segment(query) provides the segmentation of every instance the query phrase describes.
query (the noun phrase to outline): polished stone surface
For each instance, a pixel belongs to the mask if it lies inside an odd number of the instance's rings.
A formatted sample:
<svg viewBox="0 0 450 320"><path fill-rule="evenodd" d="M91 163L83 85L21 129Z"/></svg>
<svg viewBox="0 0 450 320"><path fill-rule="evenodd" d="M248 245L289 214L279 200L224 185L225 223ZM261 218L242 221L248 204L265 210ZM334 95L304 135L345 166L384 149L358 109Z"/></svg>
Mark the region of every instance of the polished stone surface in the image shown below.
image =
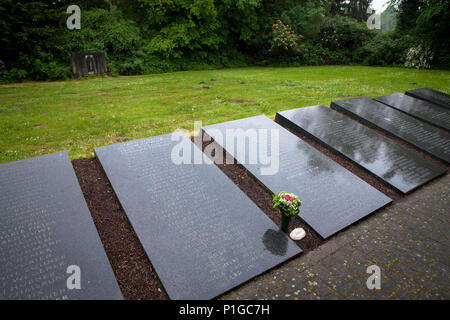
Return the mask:
<svg viewBox="0 0 450 320"><path fill-rule="evenodd" d="M371 125L411 144L419 149L450 164L450 134L442 130L436 128L426 123L388 106L382 103L366 97L335 101L331 102L331 108L353 116L366 124Z"/></svg>
<svg viewBox="0 0 450 320"><path fill-rule="evenodd" d="M344 115L322 105L290 110L277 113L277 122L311 138L340 154L351 161L370 172L386 183L403 193L407 193L427 182L445 173L446 169L424 158L369 128L364 126Z"/></svg>
<svg viewBox="0 0 450 320"><path fill-rule="evenodd" d="M416 118L446 130L450 130L450 110L424 100L419 99L400 93L394 93L394 94L383 96L374 99L394 108Z"/></svg>
<svg viewBox="0 0 450 320"><path fill-rule="evenodd" d="M171 157L172 151L176 155L187 155L186 161L198 159L202 160L202 152L187 138L182 135L181 140L171 141L170 134L97 148L95 152L112 185L115 192L149 258L171 299L211 299L300 253L298 246L279 230L275 224L214 164L174 164ZM177 149L182 143L189 150L184 153Z"/></svg>
<svg viewBox="0 0 450 320"><path fill-rule="evenodd" d="M273 193L277 194L282 191L290 191L298 195L303 202L299 216L324 238L327 238L380 208L390 203L392 200L296 136L265 116L257 116L203 127L204 131L223 147L254 176ZM253 149L252 154L260 154L258 161L250 161L249 154L249 147ZM279 159L278 170L265 171L271 164L273 168ZM266 150L270 151L271 161L264 161ZM256 142L250 139L244 140L243 137L253 137L261 135ZM265 132L271 136L264 139ZM240 139L235 139L232 134L236 134ZM236 147L231 147L233 140ZM279 153L275 146L279 145Z"/></svg>
<svg viewBox="0 0 450 320"><path fill-rule="evenodd" d="M121 293L102 245L69 158L67 152L61 152L0 165L0 299L122 299ZM71 274L67 273L68 267L74 265L79 266L81 274L81 289L69 290L66 283Z"/></svg>
<svg viewBox="0 0 450 320"><path fill-rule="evenodd" d="M439 105L443 107L450 108L450 95L444 93L433 89L427 88L422 88L420 89L410 90L406 91L406 95L407 95L434 103Z"/></svg>

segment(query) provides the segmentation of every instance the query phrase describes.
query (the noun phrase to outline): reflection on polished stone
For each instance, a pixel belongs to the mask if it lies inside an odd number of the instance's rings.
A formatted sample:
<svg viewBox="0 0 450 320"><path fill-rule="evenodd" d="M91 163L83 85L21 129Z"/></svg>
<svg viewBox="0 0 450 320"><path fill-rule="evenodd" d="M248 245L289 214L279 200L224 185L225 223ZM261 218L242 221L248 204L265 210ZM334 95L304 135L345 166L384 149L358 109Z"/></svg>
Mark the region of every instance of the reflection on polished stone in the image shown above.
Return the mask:
<svg viewBox="0 0 450 320"><path fill-rule="evenodd" d="M122 295L92 219L67 152L60 152L33 158L2 164L0 166L0 300L25 300L108 299L122 299ZM75 279L79 274L80 288L69 288L67 284L69 276ZM76 280L68 282L77 284Z"/></svg>
<svg viewBox="0 0 450 320"><path fill-rule="evenodd" d="M450 109L444 108L430 102L399 93L394 93L394 94L383 96L374 99L396 109L416 118L446 130L450 130Z"/></svg>
<svg viewBox="0 0 450 320"><path fill-rule="evenodd" d="M427 153L450 164L450 134L442 130L436 128L426 123L388 106L382 103L366 97L361 97L346 100L334 101L331 104L331 108L350 115L371 126L373 126L394 136L411 144L421 150Z"/></svg>
<svg viewBox="0 0 450 320"><path fill-rule="evenodd" d="M163 285L171 299L211 299L302 252L296 244L285 236L286 242L280 240L272 242L274 253L267 250L262 238L268 229L276 229L276 225L214 164L175 164L171 157L174 147L183 142L190 148L193 161L194 151L203 154L188 138L184 137L177 141L171 141L171 134L107 146L95 149L96 154L110 181L114 190ZM286 252L281 257L278 252Z"/></svg>
<svg viewBox="0 0 450 320"><path fill-rule="evenodd" d="M272 229L268 229L264 234L263 236L263 240L262 240L267 250L268 250L273 254L281 256L285 256L288 245L289 238L286 235L282 230L278 229L276 230Z"/></svg>
<svg viewBox="0 0 450 320"><path fill-rule="evenodd" d="M321 105L290 110L277 113L277 122L311 138L340 154L373 174L386 183L403 193L407 193L436 177L446 172L446 169L424 158L369 128L336 111Z"/></svg>
<svg viewBox="0 0 450 320"><path fill-rule="evenodd" d="M303 202L299 216L324 238L328 237L391 202L389 198L305 142L265 116L258 116L207 126L202 128L207 135L213 137L219 145L232 155L255 177L274 194L284 191L289 191L298 195ZM260 169L268 165L260 162L252 164L248 158L250 148L253 154L264 154L268 150L276 150L271 144L271 137L264 140L254 141L250 139L242 139L243 135L253 136L252 129L262 134L273 131L279 133L279 155L270 155L280 160L278 173L271 175L262 175ZM227 131L236 133L240 138L248 143L237 143L237 136L226 135ZM227 138L236 139L235 148L231 150L231 141L227 142ZM218 139L219 135L225 139Z"/></svg>
<svg viewBox="0 0 450 320"><path fill-rule="evenodd" d="M450 95L444 93L433 89L427 88L423 88L419 89L411 90L406 91L406 95L407 95L434 103L446 108L450 108Z"/></svg>

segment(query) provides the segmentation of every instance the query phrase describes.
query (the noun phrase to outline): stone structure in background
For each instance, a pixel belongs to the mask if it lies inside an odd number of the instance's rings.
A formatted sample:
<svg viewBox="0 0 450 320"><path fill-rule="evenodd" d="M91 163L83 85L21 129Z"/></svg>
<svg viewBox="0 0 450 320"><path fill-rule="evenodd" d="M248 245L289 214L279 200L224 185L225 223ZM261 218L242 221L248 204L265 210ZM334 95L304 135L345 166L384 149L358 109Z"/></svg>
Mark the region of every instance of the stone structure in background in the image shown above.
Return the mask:
<svg viewBox="0 0 450 320"><path fill-rule="evenodd" d="M104 52L88 52L84 53L72 53L72 69L74 78L93 75L102 75L108 73L105 56Z"/></svg>

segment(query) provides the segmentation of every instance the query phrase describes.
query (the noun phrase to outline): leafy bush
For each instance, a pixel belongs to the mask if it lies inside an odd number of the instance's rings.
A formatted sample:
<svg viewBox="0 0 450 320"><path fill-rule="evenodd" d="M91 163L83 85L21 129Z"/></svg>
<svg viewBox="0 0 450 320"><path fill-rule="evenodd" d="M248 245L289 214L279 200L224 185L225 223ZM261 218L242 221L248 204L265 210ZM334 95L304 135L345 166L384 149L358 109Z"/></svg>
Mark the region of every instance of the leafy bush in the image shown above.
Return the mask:
<svg viewBox="0 0 450 320"><path fill-rule="evenodd" d="M391 65L401 65L405 64L406 52L411 45L412 37L404 36L399 38L395 37L393 33L381 33L365 43L364 46L357 50L354 55L354 61L368 65L380 65L384 66Z"/></svg>
<svg viewBox="0 0 450 320"><path fill-rule="evenodd" d="M342 51L331 50L320 45L314 45L311 43L305 43L300 46L299 55L299 61L303 64L308 65L339 64L348 63L348 59Z"/></svg>
<svg viewBox="0 0 450 320"><path fill-rule="evenodd" d="M288 25L284 24L281 20L277 20L275 24L272 25L272 30L273 38L271 41L271 47L273 52L284 55L297 55L301 38L303 37L297 33Z"/></svg>
<svg viewBox="0 0 450 320"><path fill-rule="evenodd" d="M413 32L416 37L421 40L422 51L424 50L428 50L432 51L434 59L430 62L435 66L447 68L450 68L450 36L449 32L450 28L450 1L434 0L427 0L424 4L416 21L416 25Z"/></svg>
<svg viewBox="0 0 450 320"><path fill-rule="evenodd" d="M356 20L342 16L335 16L335 17L327 19L321 27L317 41L324 47L333 50L343 50L347 53L350 53L362 46L363 42L371 38L372 33L371 32L364 23L357 22Z"/></svg>
<svg viewBox="0 0 450 320"><path fill-rule="evenodd" d="M24 70L20 70L15 68L11 68L11 69L4 71L2 75L0 75L0 82L4 83L15 82L19 82L24 81L27 77L27 72Z"/></svg>

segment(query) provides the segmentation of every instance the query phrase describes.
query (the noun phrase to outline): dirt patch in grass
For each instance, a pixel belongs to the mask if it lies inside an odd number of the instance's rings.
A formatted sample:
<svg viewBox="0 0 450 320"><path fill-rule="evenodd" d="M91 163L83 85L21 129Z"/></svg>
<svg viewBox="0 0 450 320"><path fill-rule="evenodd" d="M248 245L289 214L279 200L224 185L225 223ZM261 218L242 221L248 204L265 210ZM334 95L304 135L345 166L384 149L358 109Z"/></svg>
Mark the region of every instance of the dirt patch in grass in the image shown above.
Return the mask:
<svg viewBox="0 0 450 320"><path fill-rule="evenodd" d="M241 104L246 102L245 100L237 99L235 99L233 100L228 101L231 103Z"/></svg>
<svg viewBox="0 0 450 320"><path fill-rule="evenodd" d="M83 102L82 100L75 100L77 101L72 101L64 103L64 105L68 105L79 104Z"/></svg>
<svg viewBox="0 0 450 320"><path fill-rule="evenodd" d="M120 142L124 142L130 140L126 137L116 137L114 141L120 143Z"/></svg>
<svg viewBox="0 0 450 320"><path fill-rule="evenodd" d="M42 128L47 126L47 124L40 124L32 126L36 129Z"/></svg>

